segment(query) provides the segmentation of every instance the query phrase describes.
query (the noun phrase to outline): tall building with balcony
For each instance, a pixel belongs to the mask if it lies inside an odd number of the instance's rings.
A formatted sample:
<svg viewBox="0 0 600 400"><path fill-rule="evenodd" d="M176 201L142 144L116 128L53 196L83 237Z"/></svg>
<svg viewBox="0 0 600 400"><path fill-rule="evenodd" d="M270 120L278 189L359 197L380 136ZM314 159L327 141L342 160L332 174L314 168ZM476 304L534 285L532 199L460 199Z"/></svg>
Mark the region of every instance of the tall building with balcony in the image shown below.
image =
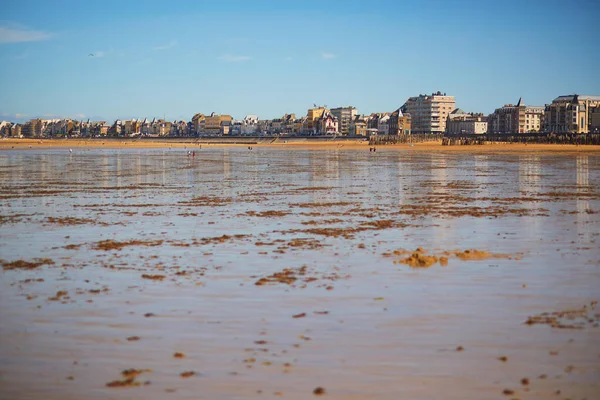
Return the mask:
<svg viewBox="0 0 600 400"><path fill-rule="evenodd" d="M543 129L544 113L544 107L534 106L527 106L522 103L521 97L516 105L509 104L497 109L493 113L488 116L488 134L517 134L524 133L539 132Z"/></svg>
<svg viewBox="0 0 600 400"><path fill-rule="evenodd" d="M430 95L421 95L414 97L410 97L403 108L411 117L412 133L443 133L446 128L446 123L447 117L455 108L455 100L454 96L449 96L439 91Z"/></svg>
<svg viewBox="0 0 600 400"><path fill-rule="evenodd" d="M339 133L343 135L348 135L350 132L350 127L351 123L355 118L357 114L357 108L350 106L348 107L343 107L333 108L330 110L332 115L338 119L339 127Z"/></svg>
<svg viewBox="0 0 600 400"><path fill-rule="evenodd" d="M21 134L25 137L40 137L42 132L42 120L40 119L33 119L29 121L22 125Z"/></svg>
<svg viewBox="0 0 600 400"><path fill-rule="evenodd" d="M550 104L545 106L545 117L544 124L546 132L565 133L587 133L600 131L600 96L578 95L573 95L559 96Z"/></svg>

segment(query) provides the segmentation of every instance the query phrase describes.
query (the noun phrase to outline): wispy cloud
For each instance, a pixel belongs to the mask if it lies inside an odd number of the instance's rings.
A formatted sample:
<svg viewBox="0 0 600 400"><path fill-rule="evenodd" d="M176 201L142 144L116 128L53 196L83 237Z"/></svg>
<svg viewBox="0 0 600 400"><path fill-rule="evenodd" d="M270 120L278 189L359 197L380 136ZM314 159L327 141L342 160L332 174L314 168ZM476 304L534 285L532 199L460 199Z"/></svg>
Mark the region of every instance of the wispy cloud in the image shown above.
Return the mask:
<svg viewBox="0 0 600 400"><path fill-rule="evenodd" d="M337 55L332 53L325 52L321 52L321 58L324 59L333 59L337 57Z"/></svg>
<svg viewBox="0 0 600 400"><path fill-rule="evenodd" d="M162 50L166 50L175 47L178 43L178 41L176 40L172 40L168 42L168 43L154 47L153 50L159 51Z"/></svg>
<svg viewBox="0 0 600 400"><path fill-rule="evenodd" d="M250 60L251 58L250 56L238 55L225 54L217 58L220 60L228 62L241 62Z"/></svg>
<svg viewBox="0 0 600 400"><path fill-rule="evenodd" d="M35 30L18 24L5 24L0 27L0 43L9 43L32 42L46 40L52 38L55 34L39 30Z"/></svg>
<svg viewBox="0 0 600 400"><path fill-rule="evenodd" d="M105 57L106 53L103 51L96 51L92 53L89 53L88 57L99 58L101 58Z"/></svg>
<svg viewBox="0 0 600 400"><path fill-rule="evenodd" d="M290 56L287 57L283 60L287 61L291 61L292 59L292 57Z"/></svg>
<svg viewBox="0 0 600 400"><path fill-rule="evenodd" d="M7 120L5 121L21 123L24 122L29 119L29 115L20 113L6 113L2 112L4 113L0 113L0 121Z"/></svg>

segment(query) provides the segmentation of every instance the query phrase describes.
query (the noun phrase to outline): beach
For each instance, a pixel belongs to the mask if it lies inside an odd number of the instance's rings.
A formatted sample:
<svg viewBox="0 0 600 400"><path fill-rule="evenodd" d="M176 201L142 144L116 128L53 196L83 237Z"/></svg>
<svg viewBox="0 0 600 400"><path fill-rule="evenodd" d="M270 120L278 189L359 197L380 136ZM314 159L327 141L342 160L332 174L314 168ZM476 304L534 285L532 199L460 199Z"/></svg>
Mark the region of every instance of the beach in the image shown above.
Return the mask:
<svg viewBox="0 0 600 400"><path fill-rule="evenodd" d="M6 138L0 141L0 150L39 148L49 148L66 149L73 148L142 149L147 148L151 149L170 148L194 150L203 147L266 147L308 149L330 149L334 148L357 149L364 149L368 151L371 146L367 140L362 139L350 140L313 140L300 138L288 139L282 137L273 143L273 139L255 138L250 137L235 139L220 137L222 138L173 138L169 139L151 138L142 139L124 138L65 139L20 139ZM394 149L430 151L467 152L522 152L600 152L600 146L594 145L540 144L506 143L490 143L482 145L466 145L444 146L438 141L377 146L378 149ZM238 141L247 141L242 144Z"/></svg>
<svg viewBox="0 0 600 400"><path fill-rule="evenodd" d="M358 143L226 145L144 141L0 140L0 260L0 399L254 399L258 398L395 399L403 398L488 399L592 399L600 397L600 250L600 154L594 146L527 145L442 146L438 143L376 147Z"/></svg>

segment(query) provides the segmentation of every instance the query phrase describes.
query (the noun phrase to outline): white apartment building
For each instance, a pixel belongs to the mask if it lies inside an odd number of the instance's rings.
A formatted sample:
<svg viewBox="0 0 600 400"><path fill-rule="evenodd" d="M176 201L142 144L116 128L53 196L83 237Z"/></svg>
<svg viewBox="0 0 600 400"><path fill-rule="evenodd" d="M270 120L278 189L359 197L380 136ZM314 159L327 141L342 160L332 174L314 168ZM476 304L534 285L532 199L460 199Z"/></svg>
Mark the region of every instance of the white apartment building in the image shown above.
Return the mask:
<svg viewBox="0 0 600 400"><path fill-rule="evenodd" d="M378 134L383 135L387 135L389 132L389 125L390 115L385 114L387 115L385 115L378 119L377 132Z"/></svg>
<svg viewBox="0 0 600 400"><path fill-rule="evenodd" d="M357 108L350 106L348 107L342 107L334 108L330 110L331 114L336 117L339 123L339 133L347 136L350 132L350 125L357 115Z"/></svg>
<svg viewBox="0 0 600 400"><path fill-rule="evenodd" d="M410 97L403 108L403 112L405 111L411 115L412 121L412 133L443 133L446 129L446 123L448 115L455 109L455 100L454 96L449 96L439 91L430 95L421 95L414 97Z"/></svg>
<svg viewBox="0 0 600 400"><path fill-rule="evenodd" d="M487 134L488 126L487 118L481 114L467 113L458 108L448 115L446 126L446 134Z"/></svg>
<svg viewBox="0 0 600 400"><path fill-rule="evenodd" d="M244 119L241 121L241 125L240 130L241 135L253 135L257 133L259 129L259 120L257 115L246 115Z"/></svg>

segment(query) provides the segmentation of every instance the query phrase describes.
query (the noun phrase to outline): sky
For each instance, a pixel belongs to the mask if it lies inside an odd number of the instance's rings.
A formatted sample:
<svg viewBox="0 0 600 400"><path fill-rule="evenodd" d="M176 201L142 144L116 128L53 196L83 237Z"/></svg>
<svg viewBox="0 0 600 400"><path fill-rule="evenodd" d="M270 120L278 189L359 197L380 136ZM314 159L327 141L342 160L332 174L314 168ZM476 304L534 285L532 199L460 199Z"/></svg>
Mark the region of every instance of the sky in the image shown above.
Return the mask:
<svg viewBox="0 0 600 400"><path fill-rule="evenodd" d="M92 1L70 0L21 0L0 2L0 120L23 121L35 117L104 120L157 117L172 120L190 120L195 113L231 114L236 120L255 113L262 119L278 118L287 113L303 115L315 104L333 107L354 105L360 114L396 110L408 97L440 91L455 96L457 106L468 112L490 113L507 103L516 103L521 96L526 105L545 105L560 95L576 93L600 95L600 45L597 28L600 5L599 0L478 0L447 0L393 1L383 0L259 1L114 0Z"/></svg>

